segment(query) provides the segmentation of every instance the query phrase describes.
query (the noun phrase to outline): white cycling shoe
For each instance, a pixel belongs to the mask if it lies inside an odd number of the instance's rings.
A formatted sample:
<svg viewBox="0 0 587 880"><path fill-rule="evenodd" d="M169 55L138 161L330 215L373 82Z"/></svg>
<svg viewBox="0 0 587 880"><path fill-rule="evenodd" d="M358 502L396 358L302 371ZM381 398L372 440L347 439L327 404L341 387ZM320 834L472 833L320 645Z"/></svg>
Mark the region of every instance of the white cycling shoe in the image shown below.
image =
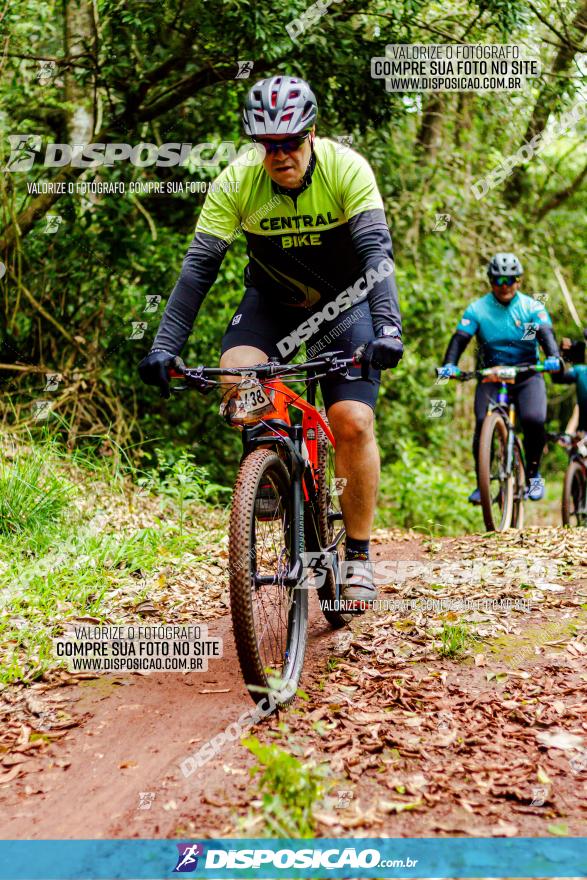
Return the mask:
<svg viewBox="0 0 587 880"><path fill-rule="evenodd" d="M370 560L355 559L345 561L343 565L343 572L344 582L341 588L340 598L345 604L345 611L360 613L365 611L372 606L378 595L377 590L373 582L373 564Z"/></svg>

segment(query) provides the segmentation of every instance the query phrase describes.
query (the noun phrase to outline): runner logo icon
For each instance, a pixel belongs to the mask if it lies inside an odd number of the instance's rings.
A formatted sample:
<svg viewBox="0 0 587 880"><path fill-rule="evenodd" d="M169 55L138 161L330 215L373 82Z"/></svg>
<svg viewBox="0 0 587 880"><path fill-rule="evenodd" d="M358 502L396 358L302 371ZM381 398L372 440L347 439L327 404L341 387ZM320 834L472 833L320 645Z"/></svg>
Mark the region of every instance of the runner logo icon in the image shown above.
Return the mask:
<svg viewBox="0 0 587 880"><path fill-rule="evenodd" d="M186 873L195 871L198 863L198 856L203 856L203 847L201 844L187 843L177 843L178 855L177 863L173 871L175 873Z"/></svg>

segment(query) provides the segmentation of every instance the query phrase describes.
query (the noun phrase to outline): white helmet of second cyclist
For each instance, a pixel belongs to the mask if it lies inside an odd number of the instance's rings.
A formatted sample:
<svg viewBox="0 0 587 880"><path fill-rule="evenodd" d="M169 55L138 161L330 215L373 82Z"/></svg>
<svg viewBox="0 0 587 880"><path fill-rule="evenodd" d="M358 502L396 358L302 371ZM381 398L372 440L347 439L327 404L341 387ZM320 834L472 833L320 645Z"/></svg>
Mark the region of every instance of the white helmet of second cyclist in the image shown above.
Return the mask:
<svg viewBox="0 0 587 880"><path fill-rule="evenodd" d="M518 258L512 253L497 253L491 259L487 268L487 274L490 279L497 276L517 276L523 274L523 268Z"/></svg>

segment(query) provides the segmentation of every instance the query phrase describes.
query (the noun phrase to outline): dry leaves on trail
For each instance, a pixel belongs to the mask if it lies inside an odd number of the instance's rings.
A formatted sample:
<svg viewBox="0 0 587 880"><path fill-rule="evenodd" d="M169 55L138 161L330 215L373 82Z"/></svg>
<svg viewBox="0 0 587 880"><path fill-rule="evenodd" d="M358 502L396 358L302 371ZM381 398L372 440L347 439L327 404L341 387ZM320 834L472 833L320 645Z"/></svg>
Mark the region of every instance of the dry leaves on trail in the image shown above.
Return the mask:
<svg viewBox="0 0 587 880"><path fill-rule="evenodd" d="M353 622L352 629L333 636L332 663L302 683L311 699L270 722L273 741L283 739L285 748L299 741L313 760L330 766L332 791L353 789L353 813L347 813L328 797L326 810L319 807L316 815L322 834L345 834L345 817L366 831L378 826L395 835L466 834L481 836L548 835L547 825L562 817L572 833L581 835L587 831L587 731L587 672L582 648L587 640L574 635L584 624L576 615L585 586L573 576L562 595L546 590L525 614L500 609L450 616L418 607L405 611L374 612ZM524 544L519 534L503 536L503 556L571 554L573 543L555 528L545 538L531 533ZM442 626L465 621L480 641L472 641L457 662L438 656ZM502 536L473 538L443 540L442 550L456 560L464 547L471 558L482 553L502 554ZM443 584L442 597L524 596L519 585ZM409 599L440 595L416 576L393 590L394 597ZM510 668L504 668L501 654L513 639L513 659ZM531 647L531 656L522 652L518 644ZM482 662L477 665L475 651L482 653ZM534 631L547 635L536 642Z"/></svg>
<svg viewBox="0 0 587 880"><path fill-rule="evenodd" d="M72 697L60 695L57 689L61 684L66 685L70 683L70 677L64 674L55 682L38 683L27 688L21 687L4 688L0 693L0 785L12 782L17 777L39 772L44 766L44 762L38 760L49 748L52 743L66 735L67 730L80 724L80 720L61 707L63 703L71 704ZM67 763L62 763L57 766L66 767Z"/></svg>

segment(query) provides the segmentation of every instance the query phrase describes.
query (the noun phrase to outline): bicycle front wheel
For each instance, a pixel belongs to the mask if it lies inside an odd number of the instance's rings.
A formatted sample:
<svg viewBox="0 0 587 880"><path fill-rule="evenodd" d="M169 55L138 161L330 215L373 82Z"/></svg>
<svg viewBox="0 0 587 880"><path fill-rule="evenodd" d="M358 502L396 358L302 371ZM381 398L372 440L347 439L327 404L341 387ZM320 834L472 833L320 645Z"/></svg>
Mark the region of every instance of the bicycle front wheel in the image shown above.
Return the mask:
<svg viewBox="0 0 587 880"><path fill-rule="evenodd" d="M487 414L482 426L479 449L479 485L484 522L487 531L503 531L510 527L512 519L514 492L514 479L512 473L508 473L507 454L508 428L503 417L499 412L494 411Z"/></svg>
<svg viewBox="0 0 587 880"><path fill-rule="evenodd" d="M514 445L513 476L513 494L512 517L511 524L513 528L523 529L524 523L524 503L526 488L526 476L523 456L519 442L516 437Z"/></svg>
<svg viewBox="0 0 587 880"><path fill-rule="evenodd" d="M302 579L293 587L285 582L290 573L291 559L301 553L302 530L300 522L294 521L290 477L282 459L272 449L256 449L243 460L236 482L230 518L229 541L230 602L234 636L241 670L249 693L256 704L269 697L269 705L286 706L294 699L303 666L307 637L308 605L307 591L299 586Z"/></svg>
<svg viewBox="0 0 587 880"><path fill-rule="evenodd" d="M587 482L585 468L579 461L571 460L567 468L563 486L562 509L562 519L563 525L574 527L587 527Z"/></svg>

